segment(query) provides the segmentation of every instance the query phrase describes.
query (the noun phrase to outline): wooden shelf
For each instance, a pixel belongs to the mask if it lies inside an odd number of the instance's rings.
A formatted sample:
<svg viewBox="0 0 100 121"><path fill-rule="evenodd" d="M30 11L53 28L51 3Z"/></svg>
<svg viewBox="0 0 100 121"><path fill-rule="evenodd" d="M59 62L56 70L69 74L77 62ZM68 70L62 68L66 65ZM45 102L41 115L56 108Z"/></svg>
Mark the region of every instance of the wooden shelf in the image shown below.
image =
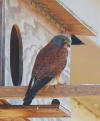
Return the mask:
<svg viewBox="0 0 100 121"><path fill-rule="evenodd" d="M36 105L32 106L34 105L29 106L15 105L11 106L13 105L7 105L5 106L0 106L0 119L11 118L40 118L47 117L45 118L60 117L70 117L70 112L61 106L57 105Z"/></svg>
<svg viewBox="0 0 100 121"><path fill-rule="evenodd" d="M70 85L68 86L64 85L61 85L57 86L51 86L48 88L45 87L39 91L36 97L37 98L55 98L70 97L74 97L89 96L100 96L100 85ZM3 99L19 99L24 98L27 88L28 87L23 86L13 87L15 86L11 87L2 87L1 85L0 90L0 98Z"/></svg>

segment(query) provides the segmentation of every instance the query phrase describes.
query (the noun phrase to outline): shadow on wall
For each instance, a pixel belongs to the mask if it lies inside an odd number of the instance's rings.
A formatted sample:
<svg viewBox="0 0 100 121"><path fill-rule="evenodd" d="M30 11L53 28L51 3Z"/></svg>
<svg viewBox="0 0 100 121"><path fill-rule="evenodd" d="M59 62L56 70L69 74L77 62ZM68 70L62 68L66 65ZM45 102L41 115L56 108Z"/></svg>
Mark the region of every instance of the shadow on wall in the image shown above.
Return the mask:
<svg viewBox="0 0 100 121"><path fill-rule="evenodd" d="M73 45L84 45L84 43L74 35L71 36L72 44Z"/></svg>

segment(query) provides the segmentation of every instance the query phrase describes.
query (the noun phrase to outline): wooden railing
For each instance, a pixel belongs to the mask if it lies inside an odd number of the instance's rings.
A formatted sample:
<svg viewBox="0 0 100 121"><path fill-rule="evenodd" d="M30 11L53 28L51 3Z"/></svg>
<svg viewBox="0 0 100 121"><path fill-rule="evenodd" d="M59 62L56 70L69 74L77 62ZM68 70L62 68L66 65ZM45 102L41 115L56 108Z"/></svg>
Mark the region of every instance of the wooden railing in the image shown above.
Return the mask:
<svg viewBox="0 0 100 121"><path fill-rule="evenodd" d="M40 90L37 95L36 98L55 98L70 97L74 97L89 96L100 96L100 85L95 85L96 84L92 85L67 85L69 86L65 85L51 86L48 87L50 88L45 87ZM0 89L0 98L3 99L19 99L24 98L27 88L27 86L8 86L10 87L6 86L8 87L4 86L1 86Z"/></svg>

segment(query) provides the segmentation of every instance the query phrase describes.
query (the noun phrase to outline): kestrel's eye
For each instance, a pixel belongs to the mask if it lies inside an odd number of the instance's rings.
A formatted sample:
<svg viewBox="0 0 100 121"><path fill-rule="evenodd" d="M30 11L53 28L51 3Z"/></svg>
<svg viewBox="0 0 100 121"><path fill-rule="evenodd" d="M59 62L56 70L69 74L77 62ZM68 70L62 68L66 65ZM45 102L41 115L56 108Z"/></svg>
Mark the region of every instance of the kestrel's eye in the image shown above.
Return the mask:
<svg viewBox="0 0 100 121"><path fill-rule="evenodd" d="M64 41L65 42L66 42L65 38Z"/></svg>

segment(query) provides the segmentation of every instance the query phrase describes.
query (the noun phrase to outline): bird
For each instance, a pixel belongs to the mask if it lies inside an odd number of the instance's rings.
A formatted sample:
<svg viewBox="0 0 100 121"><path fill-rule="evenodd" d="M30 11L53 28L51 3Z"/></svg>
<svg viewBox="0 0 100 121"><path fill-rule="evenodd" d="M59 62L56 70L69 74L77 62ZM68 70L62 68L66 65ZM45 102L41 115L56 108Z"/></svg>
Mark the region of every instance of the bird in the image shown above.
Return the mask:
<svg viewBox="0 0 100 121"><path fill-rule="evenodd" d="M46 85L48 85L51 81L58 80L58 81L57 85L58 84L59 86L60 82L59 78L67 63L68 51L68 49L71 45L71 39L66 35L60 34L62 35L57 35L52 38L49 43L40 50L36 57L32 72L31 77L28 88L26 92L25 96L23 100L23 105L27 106L30 105L33 99L41 88L42 88Z"/></svg>

